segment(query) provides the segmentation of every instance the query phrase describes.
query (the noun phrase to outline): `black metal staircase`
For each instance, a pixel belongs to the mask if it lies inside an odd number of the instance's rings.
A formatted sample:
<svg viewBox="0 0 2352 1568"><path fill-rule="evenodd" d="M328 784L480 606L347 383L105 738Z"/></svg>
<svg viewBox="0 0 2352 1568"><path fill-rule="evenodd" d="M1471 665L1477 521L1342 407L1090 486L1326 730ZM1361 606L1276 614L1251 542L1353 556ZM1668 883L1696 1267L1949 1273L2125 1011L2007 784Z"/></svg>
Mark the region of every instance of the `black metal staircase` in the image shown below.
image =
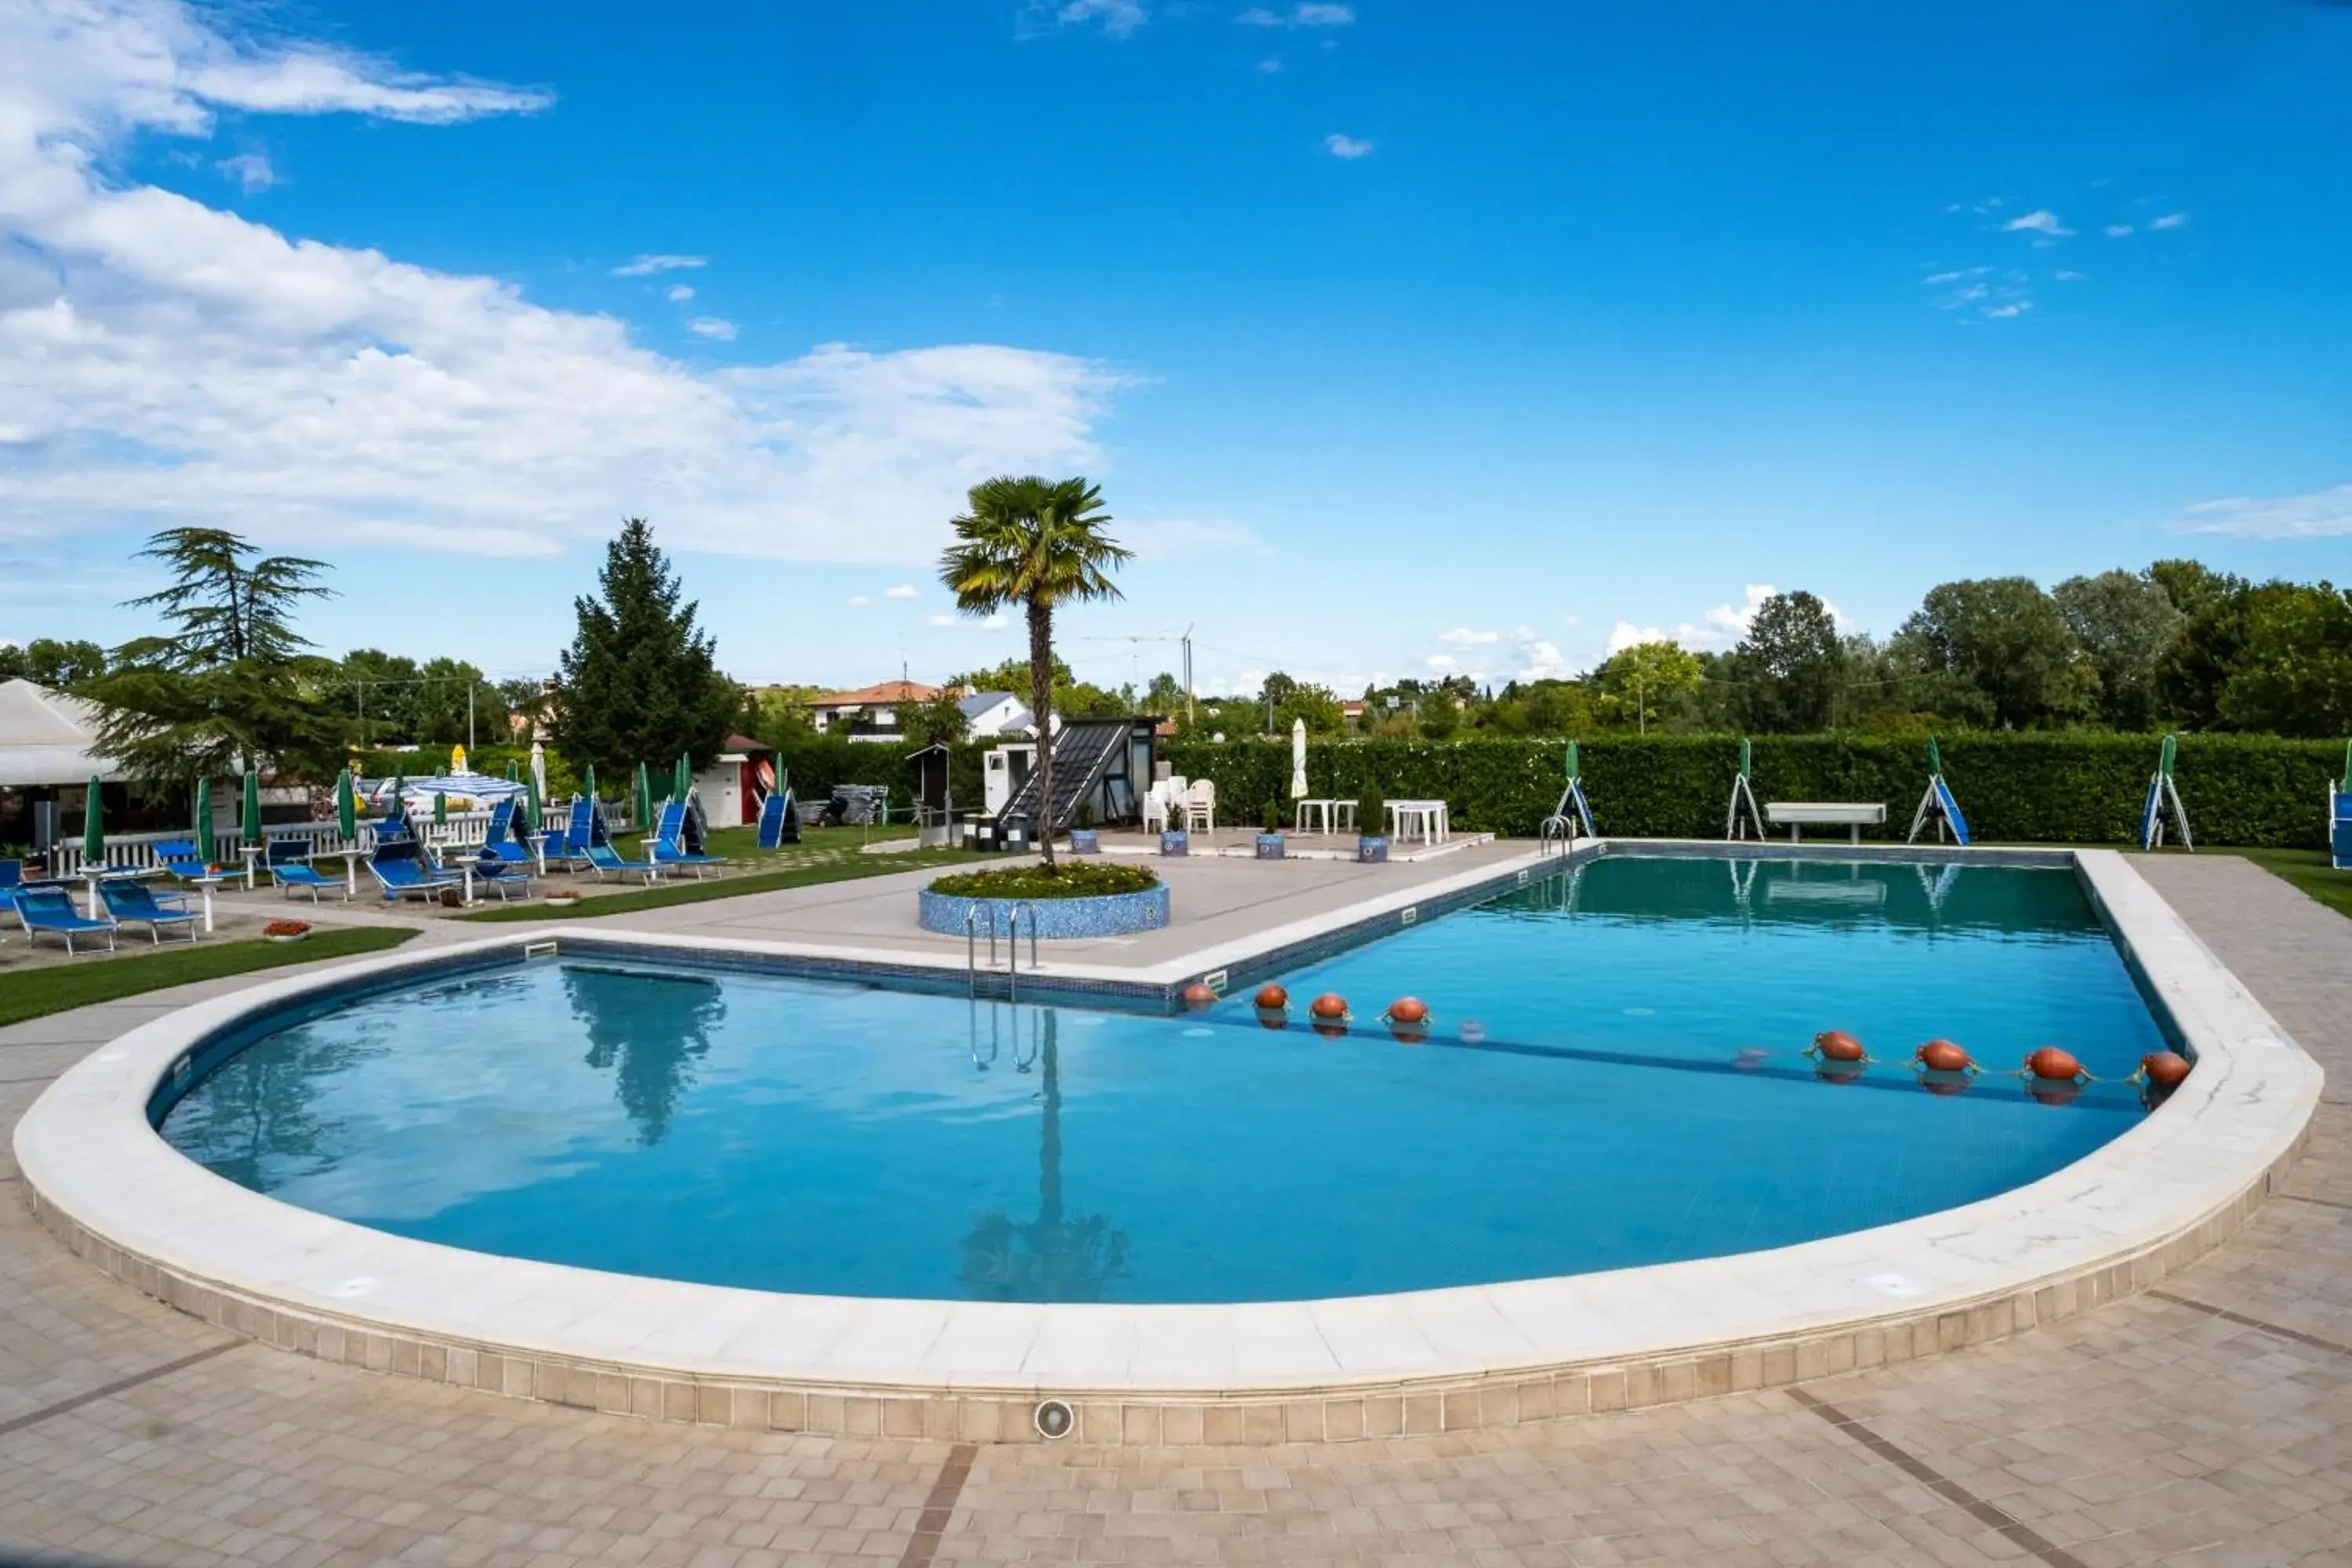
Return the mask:
<svg viewBox="0 0 2352 1568"><path fill-rule="evenodd" d="M1039 792L1043 773L1034 768L1000 816L1004 818L1020 817L1034 825L1036 833L1058 835L1067 829L1080 802L1090 797L1120 755L1136 721L1129 720L1066 721L1053 739L1054 793L1049 816L1042 816Z"/></svg>

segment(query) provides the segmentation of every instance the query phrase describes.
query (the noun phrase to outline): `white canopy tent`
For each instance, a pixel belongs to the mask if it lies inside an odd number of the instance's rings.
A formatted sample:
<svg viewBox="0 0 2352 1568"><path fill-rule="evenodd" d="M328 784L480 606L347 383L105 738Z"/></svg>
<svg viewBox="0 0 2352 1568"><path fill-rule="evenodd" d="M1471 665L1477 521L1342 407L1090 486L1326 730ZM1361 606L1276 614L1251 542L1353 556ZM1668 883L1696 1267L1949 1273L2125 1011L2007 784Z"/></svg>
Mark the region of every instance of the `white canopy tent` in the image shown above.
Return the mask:
<svg viewBox="0 0 2352 1568"><path fill-rule="evenodd" d="M128 776L120 767L96 755L97 715L90 704L22 679L0 682L0 788L28 789L82 786L93 774L109 783L123 782Z"/></svg>

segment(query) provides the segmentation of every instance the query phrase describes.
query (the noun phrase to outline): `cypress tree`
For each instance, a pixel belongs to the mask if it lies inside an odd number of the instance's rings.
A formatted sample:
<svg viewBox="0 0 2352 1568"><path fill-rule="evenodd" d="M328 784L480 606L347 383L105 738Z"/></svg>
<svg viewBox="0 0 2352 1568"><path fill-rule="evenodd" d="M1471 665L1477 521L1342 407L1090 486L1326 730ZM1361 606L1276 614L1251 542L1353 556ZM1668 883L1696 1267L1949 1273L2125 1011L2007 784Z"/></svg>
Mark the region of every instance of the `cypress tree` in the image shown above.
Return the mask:
<svg viewBox="0 0 2352 1568"><path fill-rule="evenodd" d="M575 600L578 629L571 647L562 655L552 728L557 748L575 763L593 763L609 776L623 776L639 762L688 754L698 769L718 753L740 701L734 685L714 666L715 641L696 626L698 605L682 601L681 584L644 520L632 518L610 543L600 580L602 596L583 595Z"/></svg>

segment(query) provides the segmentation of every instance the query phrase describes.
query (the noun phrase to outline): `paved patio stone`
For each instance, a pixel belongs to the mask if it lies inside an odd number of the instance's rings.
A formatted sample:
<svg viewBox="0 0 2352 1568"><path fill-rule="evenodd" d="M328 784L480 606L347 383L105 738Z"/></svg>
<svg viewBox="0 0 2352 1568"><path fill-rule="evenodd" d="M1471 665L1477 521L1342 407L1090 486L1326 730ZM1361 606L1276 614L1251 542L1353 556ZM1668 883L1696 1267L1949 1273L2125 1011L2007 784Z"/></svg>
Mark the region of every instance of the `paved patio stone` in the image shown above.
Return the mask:
<svg viewBox="0 0 2352 1568"><path fill-rule="evenodd" d="M0 1558L63 1563L565 1564L1002 1563L1702 1564L2307 1564L2352 1563L2352 924L2244 861L2210 854L2134 862L2333 1077L2305 1161L2236 1237L2148 1294L1973 1350L1759 1394L1448 1436L1251 1448L1014 1447L814 1437L656 1425L368 1373L240 1342L108 1281L64 1252L28 1215L11 1165L0 1163ZM11 1126L47 1077L131 1023L234 980L0 1030L0 1126Z"/></svg>

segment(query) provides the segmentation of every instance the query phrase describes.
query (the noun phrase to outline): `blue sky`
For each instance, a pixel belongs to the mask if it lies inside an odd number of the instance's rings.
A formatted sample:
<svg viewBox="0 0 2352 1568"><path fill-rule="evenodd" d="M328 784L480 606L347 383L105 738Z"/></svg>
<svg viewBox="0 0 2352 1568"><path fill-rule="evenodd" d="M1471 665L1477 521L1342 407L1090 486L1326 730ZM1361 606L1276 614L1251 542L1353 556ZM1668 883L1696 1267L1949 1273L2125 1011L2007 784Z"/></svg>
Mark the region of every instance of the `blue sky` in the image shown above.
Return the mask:
<svg viewBox="0 0 2352 1568"><path fill-rule="evenodd" d="M951 623L930 570L961 487L1003 468L1088 473L1139 548L1124 605L1074 615L1073 639L1195 631L1204 689L1279 667L1354 688L1373 675L1564 673L1650 631L1723 647L1762 586L1813 588L1859 629L1890 631L1933 582L1966 574L2065 575L2184 552L2251 574L2352 577L2352 7L2285 0L1980 5L1963 17L1879 5L1213 5L1143 0L870 5L466 5L434 0L226 9L164 0L0 0L0 637L132 635L137 540L168 521L214 521L331 559L342 596L309 627L323 645L464 656L500 674L544 671L620 516L653 518L740 678L840 683L945 673L1014 654L1013 632ZM1173 662L1161 645L1072 641L1081 672L1115 681Z"/></svg>

